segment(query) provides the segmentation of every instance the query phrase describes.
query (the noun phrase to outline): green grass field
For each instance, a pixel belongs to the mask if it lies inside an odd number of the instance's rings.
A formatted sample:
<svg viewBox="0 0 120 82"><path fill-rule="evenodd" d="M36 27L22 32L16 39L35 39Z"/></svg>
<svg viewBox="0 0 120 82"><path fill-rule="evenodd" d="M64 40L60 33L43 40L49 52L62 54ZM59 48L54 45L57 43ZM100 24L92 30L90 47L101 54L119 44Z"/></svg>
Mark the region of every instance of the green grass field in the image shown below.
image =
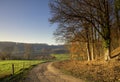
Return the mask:
<svg viewBox="0 0 120 82"><path fill-rule="evenodd" d="M66 54L52 54L52 56L56 57L56 59L57 61L68 60L70 59L70 55Z"/></svg>
<svg viewBox="0 0 120 82"><path fill-rule="evenodd" d="M12 64L14 64L14 69L15 73L14 71L15 74L19 74L23 68L24 69L31 67L29 66L35 65L39 63L42 63L44 61L36 60L3 60L5 61L0 61L0 78L7 76L12 74Z"/></svg>

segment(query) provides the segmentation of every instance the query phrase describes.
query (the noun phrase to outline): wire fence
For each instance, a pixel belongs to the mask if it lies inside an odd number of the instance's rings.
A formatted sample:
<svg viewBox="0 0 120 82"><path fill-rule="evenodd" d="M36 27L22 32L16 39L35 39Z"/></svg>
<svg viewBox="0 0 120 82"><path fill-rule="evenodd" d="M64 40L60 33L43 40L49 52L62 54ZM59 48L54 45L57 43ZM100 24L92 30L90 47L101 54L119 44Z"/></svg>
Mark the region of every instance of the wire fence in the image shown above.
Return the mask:
<svg viewBox="0 0 120 82"><path fill-rule="evenodd" d="M25 60L21 61L23 60L18 61L20 60L9 60L7 61L0 61L0 78L10 75L17 74L21 72L21 70L26 69L24 68L28 68L32 65L35 65L39 63L41 63L41 61L33 60L30 61L28 60L29 61Z"/></svg>

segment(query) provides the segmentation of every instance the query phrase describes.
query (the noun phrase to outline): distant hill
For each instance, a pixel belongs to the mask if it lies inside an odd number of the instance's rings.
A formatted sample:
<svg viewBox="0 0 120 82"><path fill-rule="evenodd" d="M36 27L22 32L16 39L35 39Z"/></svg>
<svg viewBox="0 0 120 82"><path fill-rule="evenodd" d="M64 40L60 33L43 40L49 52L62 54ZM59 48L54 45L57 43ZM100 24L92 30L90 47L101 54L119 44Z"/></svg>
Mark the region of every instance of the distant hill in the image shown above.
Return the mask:
<svg viewBox="0 0 120 82"><path fill-rule="evenodd" d="M20 57L21 55L21 58L24 54L26 49L26 45L29 45L31 48L30 53L31 51L32 57L42 55L44 55L55 54L53 53L58 54L63 54L68 53L68 51L65 47L64 45L52 45L44 44L34 43L36 44L30 43L32 44L28 43L24 43L12 42L0 42L0 52L2 52L5 48L9 47L13 48L12 54L13 52L12 56L19 56Z"/></svg>

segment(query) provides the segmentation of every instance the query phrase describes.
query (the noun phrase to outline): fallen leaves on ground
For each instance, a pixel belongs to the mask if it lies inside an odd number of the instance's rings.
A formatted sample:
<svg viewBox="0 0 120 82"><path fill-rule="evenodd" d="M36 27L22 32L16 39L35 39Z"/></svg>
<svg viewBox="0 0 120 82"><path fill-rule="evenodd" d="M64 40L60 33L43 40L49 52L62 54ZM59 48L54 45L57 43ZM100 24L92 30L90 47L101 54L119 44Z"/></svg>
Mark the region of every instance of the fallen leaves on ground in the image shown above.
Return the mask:
<svg viewBox="0 0 120 82"><path fill-rule="evenodd" d="M58 62L54 63L54 66L59 69L63 71L64 73L69 74L81 79L87 80L89 82L120 82L120 61L113 61L115 62L111 61L108 62L104 61L93 61L89 62L85 61L60 61L62 62Z"/></svg>

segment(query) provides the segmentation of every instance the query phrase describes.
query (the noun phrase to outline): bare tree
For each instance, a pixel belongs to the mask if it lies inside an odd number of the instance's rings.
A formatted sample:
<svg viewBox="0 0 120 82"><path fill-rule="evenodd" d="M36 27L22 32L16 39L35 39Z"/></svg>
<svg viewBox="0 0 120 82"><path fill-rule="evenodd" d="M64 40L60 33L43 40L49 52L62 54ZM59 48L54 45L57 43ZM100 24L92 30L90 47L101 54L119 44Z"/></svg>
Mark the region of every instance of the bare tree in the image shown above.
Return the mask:
<svg viewBox="0 0 120 82"><path fill-rule="evenodd" d="M94 43L93 45L95 39L99 39L98 36L100 35L102 38L104 49L105 54L104 56L105 60L110 60L111 46L111 28L113 24L114 19L113 18L114 16L113 11L114 13L113 4L113 0L56 0L58 1L54 0L50 2L50 5L52 16L50 20L50 22L54 23L58 23L60 26L61 24L66 27L61 27L61 28L66 30L67 28L67 31L61 32L63 31L62 29L60 33L59 31L59 35L63 36L61 37L66 37L63 39L67 40L72 39L77 36L79 39L78 39L80 42L80 38L78 36L78 35L86 38L86 40L88 48L89 57L92 57L93 60L94 58L94 54L93 56L94 50ZM82 30L86 31L86 35L83 35L81 29ZM74 33L76 28L79 28L80 30L76 30L80 32ZM70 28L72 24L73 26L74 24L74 28ZM90 46L92 44L92 48L90 51ZM68 29L72 29L72 31L68 31ZM98 33L93 33L96 32ZM80 33L81 35L78 34ZM92 37L95 36L97 37ZM57 30L56 32L58 32ZM89 59L91 60L91 58ZM94 30L96 31L93 31Z"/></svg>

